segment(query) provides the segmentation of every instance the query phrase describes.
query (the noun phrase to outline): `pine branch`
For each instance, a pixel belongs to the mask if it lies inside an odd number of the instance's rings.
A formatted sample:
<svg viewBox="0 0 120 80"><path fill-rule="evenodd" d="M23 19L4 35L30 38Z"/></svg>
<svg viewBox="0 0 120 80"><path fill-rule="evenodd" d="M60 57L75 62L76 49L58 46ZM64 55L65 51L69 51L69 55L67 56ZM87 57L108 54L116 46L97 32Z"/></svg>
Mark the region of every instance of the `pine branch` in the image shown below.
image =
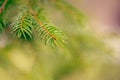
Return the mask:
<svg viewBox="0 0 120 80"><path fill-rule="evenodd" d="M32 17L26 9L25 9L19 13L13 20L11 25L12 27L12 31L14 32L12 32L14 35L15 36L18 38L31 39L32 39L32 29L33 25L32 24L32 20L33 18Z"/></svg>
<svg viewBox="0 0 120 80"><path fill-rule="evenodd" d="M0 15L2 13L6 5L8 0L5 0L3 4L0 9Z"/></svg>
<svg viewBox="0 0 120 80"><path fill-rule="evenodd" d="M12 33L13 33L15 37L20 38L18 39L22 38L28 40L26 39L30 39L34 38L31 36L37 35L38 35L38 36L41 40L45 42L45 44L51 43L52 46L57 45L59 43L65 43L65 40L63 32L59 29L55 28L57 27L53 25L43 12L43 9L40 9L36 11L36 12L31 9L32 8L26 8L28 9L24 9L24 10L19 12L19 13L13 20L11 25L12 27ZM38 32L35 34L31 33L33 32Z"/></svg>
<svg viewBox="0 0 120 80"><path fill-rule="evenodd" d="M51 45L57 45L58 41L59 42L65 43L64 39L65 41L64 35L62 31L56 28L56 26L54 26L46 16L47 15L43 15L45 14L43 10L41 9L39 10L38 10L37 14L32 13L34 18L36 22L35 24L37 24L37 25L36 29L38 33L40 38L42 38L40 39L45 41L45 45L46 44L50 43L49 42L53 44Z"/></svg>

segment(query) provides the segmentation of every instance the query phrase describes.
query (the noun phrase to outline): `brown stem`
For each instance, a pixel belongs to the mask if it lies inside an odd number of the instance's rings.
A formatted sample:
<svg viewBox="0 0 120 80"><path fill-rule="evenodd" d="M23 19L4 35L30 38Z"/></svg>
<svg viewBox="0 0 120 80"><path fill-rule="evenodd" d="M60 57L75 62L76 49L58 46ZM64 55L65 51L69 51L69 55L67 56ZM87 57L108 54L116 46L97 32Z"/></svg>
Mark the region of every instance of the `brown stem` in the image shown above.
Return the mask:
<svg viewBox="0 0 120 80"><path fill-rule="evenodd" d="M43 25L43 23L41 22L33 11L34 10L30 10L30 12L33 16L36 21L37 21L39 25ZM56 37L48 31L48 30L45 26L41 26L53 39L56 40Z"/></svg>
<svg viewBox="0 0 120 80"><path fill-rule="evenodd" d="M3 4L0 9L0 13L2 13L6 5L8 0L5 0Z"/></svg>

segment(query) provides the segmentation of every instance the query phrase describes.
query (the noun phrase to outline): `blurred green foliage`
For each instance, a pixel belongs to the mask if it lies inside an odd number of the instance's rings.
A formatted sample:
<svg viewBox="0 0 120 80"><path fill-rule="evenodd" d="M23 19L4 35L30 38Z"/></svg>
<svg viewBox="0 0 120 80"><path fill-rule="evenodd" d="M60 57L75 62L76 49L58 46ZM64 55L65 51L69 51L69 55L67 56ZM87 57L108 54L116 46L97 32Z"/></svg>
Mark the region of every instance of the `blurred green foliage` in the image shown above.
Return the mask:
<svg viewBox="0 0 120 80"><path fill-rule="evenodd" d="M7 2L4 12L5 13L0 13L5 15L1 16L0 17L0 30L2 30L4 25L4 31L1 33L0 38L0 80L101 80L97 78L96 78L99 74L99 69L102 67L101 64L105 64L107 63L103 63L108 59L103 57L105 57L110 55L111 51L108 47L108 46L105 45L103 40L93 32L91 28L86 26L85 24L85 20L87 21L86 17L79 10L72 6L68 1L60 0L31 0L31 5L33 9L36 9L40 7L45 9L49 17L54 23L56 25L60 26L60 27L67 36L66 44L63 46L59 46L55 47L45 46L43 42L36 37L38 33L32 32L36 35L34 35L35 39L31 40L33 41L20 40L13 38L11 32L11 26L10 26L12 19L16 14L17 16L17 10L18 12L21 4L21 6L27 3L29 1L23 0L8 0L8 4ZM0 5L2 5L4 1L5 0L0 0ZM106 80L111 80L109 79L103 79ZM1 22L3 21L3 18L5 22Z"/></svg>

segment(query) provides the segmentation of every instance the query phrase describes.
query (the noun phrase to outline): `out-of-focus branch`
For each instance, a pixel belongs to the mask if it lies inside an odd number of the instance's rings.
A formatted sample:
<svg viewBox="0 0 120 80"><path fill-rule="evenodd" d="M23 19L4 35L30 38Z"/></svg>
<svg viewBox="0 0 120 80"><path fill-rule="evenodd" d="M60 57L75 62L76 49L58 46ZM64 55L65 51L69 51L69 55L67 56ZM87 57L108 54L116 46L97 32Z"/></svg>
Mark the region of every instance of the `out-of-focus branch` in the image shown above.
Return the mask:
<svg viewBox="0 0 120 80"><path fill-rule="evenodd" d="M2 13L6 5L8 0L5 0L3 4L0 9L0 15Z"/></svg>

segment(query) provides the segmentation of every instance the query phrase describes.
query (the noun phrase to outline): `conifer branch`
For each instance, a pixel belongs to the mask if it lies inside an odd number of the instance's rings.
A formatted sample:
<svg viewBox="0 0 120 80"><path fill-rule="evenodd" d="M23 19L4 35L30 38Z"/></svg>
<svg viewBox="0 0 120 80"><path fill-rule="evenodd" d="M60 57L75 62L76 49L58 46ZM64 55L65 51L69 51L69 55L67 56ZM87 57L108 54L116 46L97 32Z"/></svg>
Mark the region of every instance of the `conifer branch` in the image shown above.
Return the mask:
<svg viewBox="0 0 120 80"><path fill-rule="evenodd" d="M56 39L56 37L52 34L51 34L44 24L44 23L41 22L36 15L32 12L32 14L34 18L37 22L39 25L43 25L44 26L40 26L45 30L45 32L49 34L47 35L50 35L55 41Z"/></svg>
<svg viewBox="0 0 120 80"><path fill-rule="evenodd" d="M32 17L28 12L27 10L24 10L20 12L13 20L11 24L12 28L12 32L14 35L15 36L19 38L30 39L32 38L32 30L31 30L33 26L32 23Z"/></svg>
<svg viewBox="0 0 120 80"><path fill-rule="evenodd" d="M14 33L14 36L20 39L22 38L25 39L33 39L34 36L37 35L38 39L39 38L47 44L49 43L53 46L58 44L59 43L63 43L64 45L65 41L64 34L60 29L56 28L56 26L54 26L44 12L44 9L42 8L38 8L37 10L33 10L31 6L30 0L28 0L27 7L26 5L24 9L23 7L23 11L20 11L18 14L13 20L11 24L13 35ZM32 34L34 33L32 32L36 32L36 34Z"/></svg>
<svg viewBox="0 0 120 80"><path fill-rule="evenodd" d="M43 9L40 9L36 11L36 12L31 9L33 8L26 8L28 9L23 9L23 11L20 11L18 15L14 18L11 24L12 30L12 34L13 32L14 36L20 39L20 38L29 39L33 39L32 35L33 36L34 36L33 32L37 32L38 33L37 36L42 40L46 43L45 44L51 43L52 46L57 45L59 43L65 43L65 40L63 32L59 29L55 28L57 27L53 25L46 16L43 12Z"/></svg>
<svg viewBox="0 0 120 80"><path fill-rule="evenodd" d="M53 45L57 45L57 44L59 41L63 43L64 43L64 36L63 32L56 28L49 20L46 16L45 14L44 16L45 12L44 14L42 9L41 9L36 13L38 14L33 13L33 10L31 10L31 15L32 13L34 20L35 18L36 23L34 24L37 24L36 29L38 33L40 38L45 41L45 44L49 43L49 42L53 44Z"/></svg>

